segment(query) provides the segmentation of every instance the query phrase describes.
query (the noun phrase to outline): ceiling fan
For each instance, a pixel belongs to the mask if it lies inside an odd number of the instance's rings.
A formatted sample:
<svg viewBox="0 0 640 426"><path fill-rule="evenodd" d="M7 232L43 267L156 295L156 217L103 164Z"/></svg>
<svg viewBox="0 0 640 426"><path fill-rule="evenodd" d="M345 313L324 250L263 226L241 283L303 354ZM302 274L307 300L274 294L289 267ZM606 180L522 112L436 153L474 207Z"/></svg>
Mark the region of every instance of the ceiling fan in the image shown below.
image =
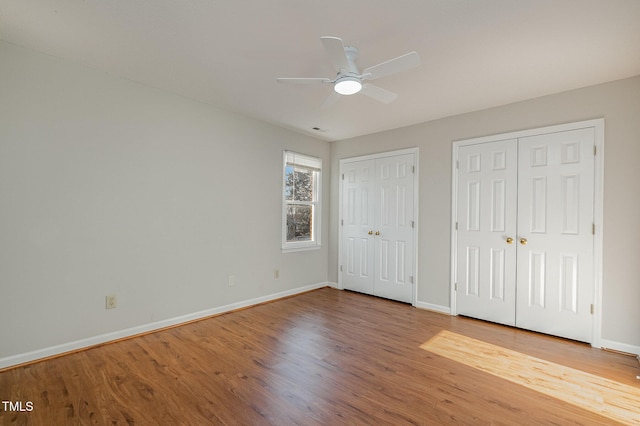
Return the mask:
<svg viewBox="0 0 640 426"><path fill-rule="evenodd" d="M341 95L349 95L360 93L383 103L389 103L396 99L397 95L387 90L366 82L401 72L416 67L421 63L418 53L414 51L367 68L361 74L355 63L358 55L358 49L351 46L344 46L343 42L339 37L323 36L321 40L333 66L337 72L335 78L276 78L279 83L308 84L319 84L328 83L333 84L334 90L324 103L322 107L327 107L339 99Z"/></svg>

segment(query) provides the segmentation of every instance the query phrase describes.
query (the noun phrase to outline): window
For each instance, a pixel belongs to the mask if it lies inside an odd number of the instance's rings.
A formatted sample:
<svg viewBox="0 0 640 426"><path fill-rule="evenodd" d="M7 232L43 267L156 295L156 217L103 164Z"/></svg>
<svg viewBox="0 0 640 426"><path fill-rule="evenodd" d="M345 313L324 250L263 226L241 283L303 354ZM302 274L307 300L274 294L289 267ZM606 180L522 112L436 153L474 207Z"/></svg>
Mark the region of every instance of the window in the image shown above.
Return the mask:
<svg viewBox="0 0 640 426"><path fill-rule="evenodd" d="M320 188L322 163L321 159L292 152L284 151L283 207L282 220L282 249L288 251L311 249L320 247Z"/></svg>

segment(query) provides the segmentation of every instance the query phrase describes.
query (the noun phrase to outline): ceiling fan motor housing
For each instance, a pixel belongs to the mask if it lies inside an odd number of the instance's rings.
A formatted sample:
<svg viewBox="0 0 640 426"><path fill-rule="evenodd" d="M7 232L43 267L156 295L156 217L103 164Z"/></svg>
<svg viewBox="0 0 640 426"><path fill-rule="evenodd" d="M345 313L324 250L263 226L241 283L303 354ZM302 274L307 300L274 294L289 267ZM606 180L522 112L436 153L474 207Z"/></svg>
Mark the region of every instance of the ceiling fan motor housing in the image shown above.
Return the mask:
<svg viewBox="0 0 640 426"><path fill-rule="evenodd" d="M359 72L356 65L355 66L355 62L358 56L359 52L357 48L352 46L345 46L344 49L347 58L349 69L344 71L348 73L352 73L359 74Z"/></svg>

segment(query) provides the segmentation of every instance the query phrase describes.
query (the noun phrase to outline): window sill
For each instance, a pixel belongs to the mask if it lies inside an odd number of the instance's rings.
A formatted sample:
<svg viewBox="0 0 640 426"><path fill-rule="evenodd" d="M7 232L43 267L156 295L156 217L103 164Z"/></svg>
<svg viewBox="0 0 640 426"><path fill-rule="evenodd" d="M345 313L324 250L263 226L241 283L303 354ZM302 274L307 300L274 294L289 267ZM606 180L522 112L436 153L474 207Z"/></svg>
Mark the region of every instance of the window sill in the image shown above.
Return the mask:
<svg viewBox="0 0 640 426"><path fill-rule="evenodd" d="M282 252L282 253L286 253L304 251L317 250L321 248L321 244L316 244L312 245L308 245L294 246L283 247L281 248Z"/></svg>

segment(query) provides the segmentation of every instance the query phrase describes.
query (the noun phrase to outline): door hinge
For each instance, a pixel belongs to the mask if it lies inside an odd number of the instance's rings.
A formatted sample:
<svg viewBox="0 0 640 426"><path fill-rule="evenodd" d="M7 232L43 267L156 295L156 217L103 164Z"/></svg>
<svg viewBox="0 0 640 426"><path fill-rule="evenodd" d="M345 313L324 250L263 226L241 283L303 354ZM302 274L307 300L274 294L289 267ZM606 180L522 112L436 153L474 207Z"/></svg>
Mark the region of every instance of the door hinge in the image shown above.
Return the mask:
<svg viewBox="0 0 640 426"><path fill-rule="evenodd" d="M341 226L345 225L344 224L344 220L341 220Z"/></svg>
<svg viewBox="0 0 640 426"><path fill-rule="evenodd" d="M593 314L594 314L594 309L595 311L594 306L594 304L591 304L590 307L590 313Z"/></svg>
<svg viewBox="0 0 640 426"><path fill-rule="evenodd" d="M458 290L458 286L457 282L455 283L454 284L454 290L457 291Z"/></svg>
<svg viewBox="0 0 640 426"><path fill-rule="evenodd" d="M339 267L340 272L344 271L343 270L343 266L341 264Z"/></svg>
<svg viewBox="0 0 640 426"><path fill-rule="evenodd" d="M596 232L596 228L595 223L592 223L592 233L594 236Z"/></svg>
<svg viewBox="0 0 640 426"><path fill-rule="evenodd" d="M415 173L415 166L412 166L412 173L416 174Z"/></svg>
<svg viewBox="0 0 640 426"><path fill-rule="evenodd" d="M415 221L411 221L411 228L415 228Z"/></svg>
<svg viewBox="0 0 640 426"><path fill-rule="evenodd" d="M459 162L460 161L456 160L456 169L459 169Z"/></svg>
<svg viewBox="0 0 640 426"><path fill-rule="evenodd" d="M414 277L412 276L411 275L409 280L412 285L414 282Z"/></svg>
<svg viewBox="0 0 640 426"><path fill-rule="evenodd" d="M596 156L597 148L594 144L593 151L593 155Z"/></svg>
<svg viewBox="0 0 640 426"><path fill-rule="evenodd" d="M342 180L346 179L345 178L345 174L343 172L342 176Z"/></svg>
<svg viewBox="0 0 640 426"><path fill-rule="evenodd" d="M458 222L455 222L455 229L457 232L458 228Z"/></svg>

